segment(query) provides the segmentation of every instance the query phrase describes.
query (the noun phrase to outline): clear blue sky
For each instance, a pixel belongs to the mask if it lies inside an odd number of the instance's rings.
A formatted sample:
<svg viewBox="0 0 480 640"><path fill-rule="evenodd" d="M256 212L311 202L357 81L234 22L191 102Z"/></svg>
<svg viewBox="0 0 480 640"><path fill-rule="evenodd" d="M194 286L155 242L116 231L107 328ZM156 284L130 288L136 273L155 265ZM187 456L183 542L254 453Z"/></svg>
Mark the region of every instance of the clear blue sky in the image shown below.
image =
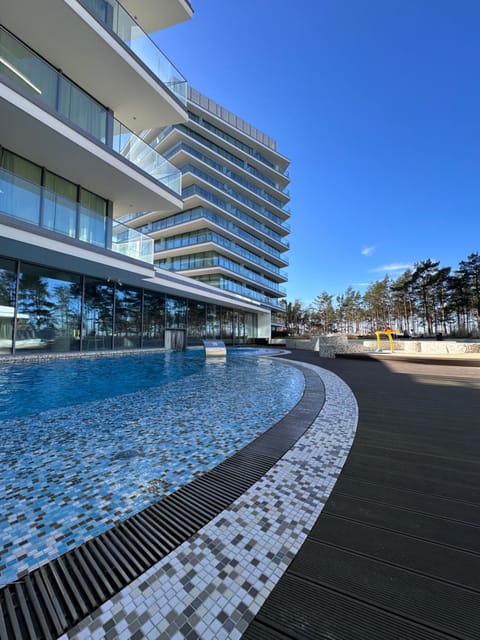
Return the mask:
<svg viewBox="0 0 480 640"><path fill-rule="evenodd" d="M480 0L241 0L192 0L195 12L191 21L156 34L156 41L194 87L277 140L279 152L291 159L291 222L288 300L300 299L306 305L324 290L337 296L350 285L363 293L368 285L388 274L395 278L415 262L430 258L452 267L480 247Z"/></svg>

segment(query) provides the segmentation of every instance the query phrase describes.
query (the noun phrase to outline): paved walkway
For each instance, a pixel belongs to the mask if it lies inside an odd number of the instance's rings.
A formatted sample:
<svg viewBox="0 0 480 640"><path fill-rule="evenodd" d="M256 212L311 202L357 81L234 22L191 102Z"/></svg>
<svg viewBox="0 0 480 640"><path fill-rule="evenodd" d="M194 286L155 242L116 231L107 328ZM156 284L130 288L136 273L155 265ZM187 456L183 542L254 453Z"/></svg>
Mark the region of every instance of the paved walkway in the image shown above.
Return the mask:
<svg viewBox="0 0 480 640"><path fill-rule="evenodd" d="M480 372L477 366L458 366L437 360L435 364L394 360L320 359L316 353L294 350L289 358L317 364L337 374L351 387L357 399L360 416L355 441L343 470L324 509L299 552L243 636L244 640L382 640L480 639Z"/></svg>

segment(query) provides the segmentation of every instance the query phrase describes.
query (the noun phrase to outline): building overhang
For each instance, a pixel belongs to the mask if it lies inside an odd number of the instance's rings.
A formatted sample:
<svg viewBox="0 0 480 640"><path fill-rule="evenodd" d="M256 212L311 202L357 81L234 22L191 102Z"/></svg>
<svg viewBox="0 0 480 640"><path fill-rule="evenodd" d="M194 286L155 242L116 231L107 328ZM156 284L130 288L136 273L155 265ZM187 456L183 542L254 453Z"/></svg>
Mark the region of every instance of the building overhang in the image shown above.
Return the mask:
<svg viewBox="0 0 480 640"><path fill-rule="evenodd" d="M147 33L152 33L186 21L192 18L193 13L193 9L188 0L122 0L122 4L125 8L138 22Z"/></svg>
<svg viewBox="0 0 480 640"><path fill-rule="evenodd" d="M271 309L239 295L223 292L217 288L195 281L190 278L156 269L145 263L127 259L114 252L94 248L79 242L55 237L50 233L34 233L23 228L6 225L0 222L0 255L4 257L36 264L61 271L67 271L107 280L120 284L152 290L176 296L259 314L269 314Z"/></svg>
<svg viewBox="0 0 480 640"><path fill-rule="evenodd" d="M188 120L186 108L158 78L117 38L106 29L76 0L47 0L37 5L29 0L16 0L2 4L2 24L21 40L105 106L112 110L117 118L132 130L137 131L151 127L159 127ZM178 0L173 0L172 5L178 4Z"/></svg>
<svg viewBox="0 0 480 640"><path fill-rule="evenodd" d="M114 203L114 216L144 210L179 211L183 205L181 197L108 148L74 129L66 122L37 106L5 85L0 83L0 138L2 146L107 199Z"/></svg>

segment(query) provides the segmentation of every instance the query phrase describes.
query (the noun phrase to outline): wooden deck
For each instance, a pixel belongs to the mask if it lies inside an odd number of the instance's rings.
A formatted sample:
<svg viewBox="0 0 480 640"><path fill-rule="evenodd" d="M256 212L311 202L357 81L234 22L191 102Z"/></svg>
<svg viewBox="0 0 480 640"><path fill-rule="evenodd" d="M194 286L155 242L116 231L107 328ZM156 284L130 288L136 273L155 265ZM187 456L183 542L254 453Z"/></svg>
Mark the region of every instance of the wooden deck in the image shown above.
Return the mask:
<svg viewBox="0 0 480 640"><path fill-rule="evenodd" d="M439 361L434 364L390 360L320 359L316 353L296 350L288 358L317 364L336 373L351 387L358 401L360 415L356 438L344 468L324 509L300 551L243 636L244 640L389 640L480 639L480 369L475 366L458 366Z"/></svg>

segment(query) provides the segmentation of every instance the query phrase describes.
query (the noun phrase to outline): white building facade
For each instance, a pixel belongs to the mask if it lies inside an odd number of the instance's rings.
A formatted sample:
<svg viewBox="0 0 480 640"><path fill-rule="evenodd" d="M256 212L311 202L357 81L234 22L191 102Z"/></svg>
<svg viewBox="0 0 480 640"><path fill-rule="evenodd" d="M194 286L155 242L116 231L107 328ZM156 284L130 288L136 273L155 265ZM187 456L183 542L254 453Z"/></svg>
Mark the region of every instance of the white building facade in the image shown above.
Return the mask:
<svg viewBox="0 0 480 640"><path fill-rule="evenodd" d="M0 32L0 355L44 351L79 351L197 345L203 338L223 339L228 343L244 343L251 338L269 338L272 313L282 292L286 226L285 195L287 160L237 126L235 136L246 146L243 150L226 138L222 147L235 147L234 154L252 166L247 171L224 157L223 171L179 148L183 129L194 129L209 142L219 135L194 122L194 117L216 119L189 91L185 79L150 38L151 33L192 18L192 8L186 0L56 0L16 0L3 5ZM225 185L244 197L237 208L243 217L220 215L231 227L206 220L163 235L147 226L206 208L214 212L216 205L200 193L202 179L210 195L225 197L211 181L217 171L223 173ZM246 147L264 148L264 160L250 158ZM160 142L144 132L167 131ZM205 245L197 232L210 233ZM249 195L253 184L258 193ZM273 166L264 169L265 159ZM198 150L202 145L189 141Z"/></svg>

